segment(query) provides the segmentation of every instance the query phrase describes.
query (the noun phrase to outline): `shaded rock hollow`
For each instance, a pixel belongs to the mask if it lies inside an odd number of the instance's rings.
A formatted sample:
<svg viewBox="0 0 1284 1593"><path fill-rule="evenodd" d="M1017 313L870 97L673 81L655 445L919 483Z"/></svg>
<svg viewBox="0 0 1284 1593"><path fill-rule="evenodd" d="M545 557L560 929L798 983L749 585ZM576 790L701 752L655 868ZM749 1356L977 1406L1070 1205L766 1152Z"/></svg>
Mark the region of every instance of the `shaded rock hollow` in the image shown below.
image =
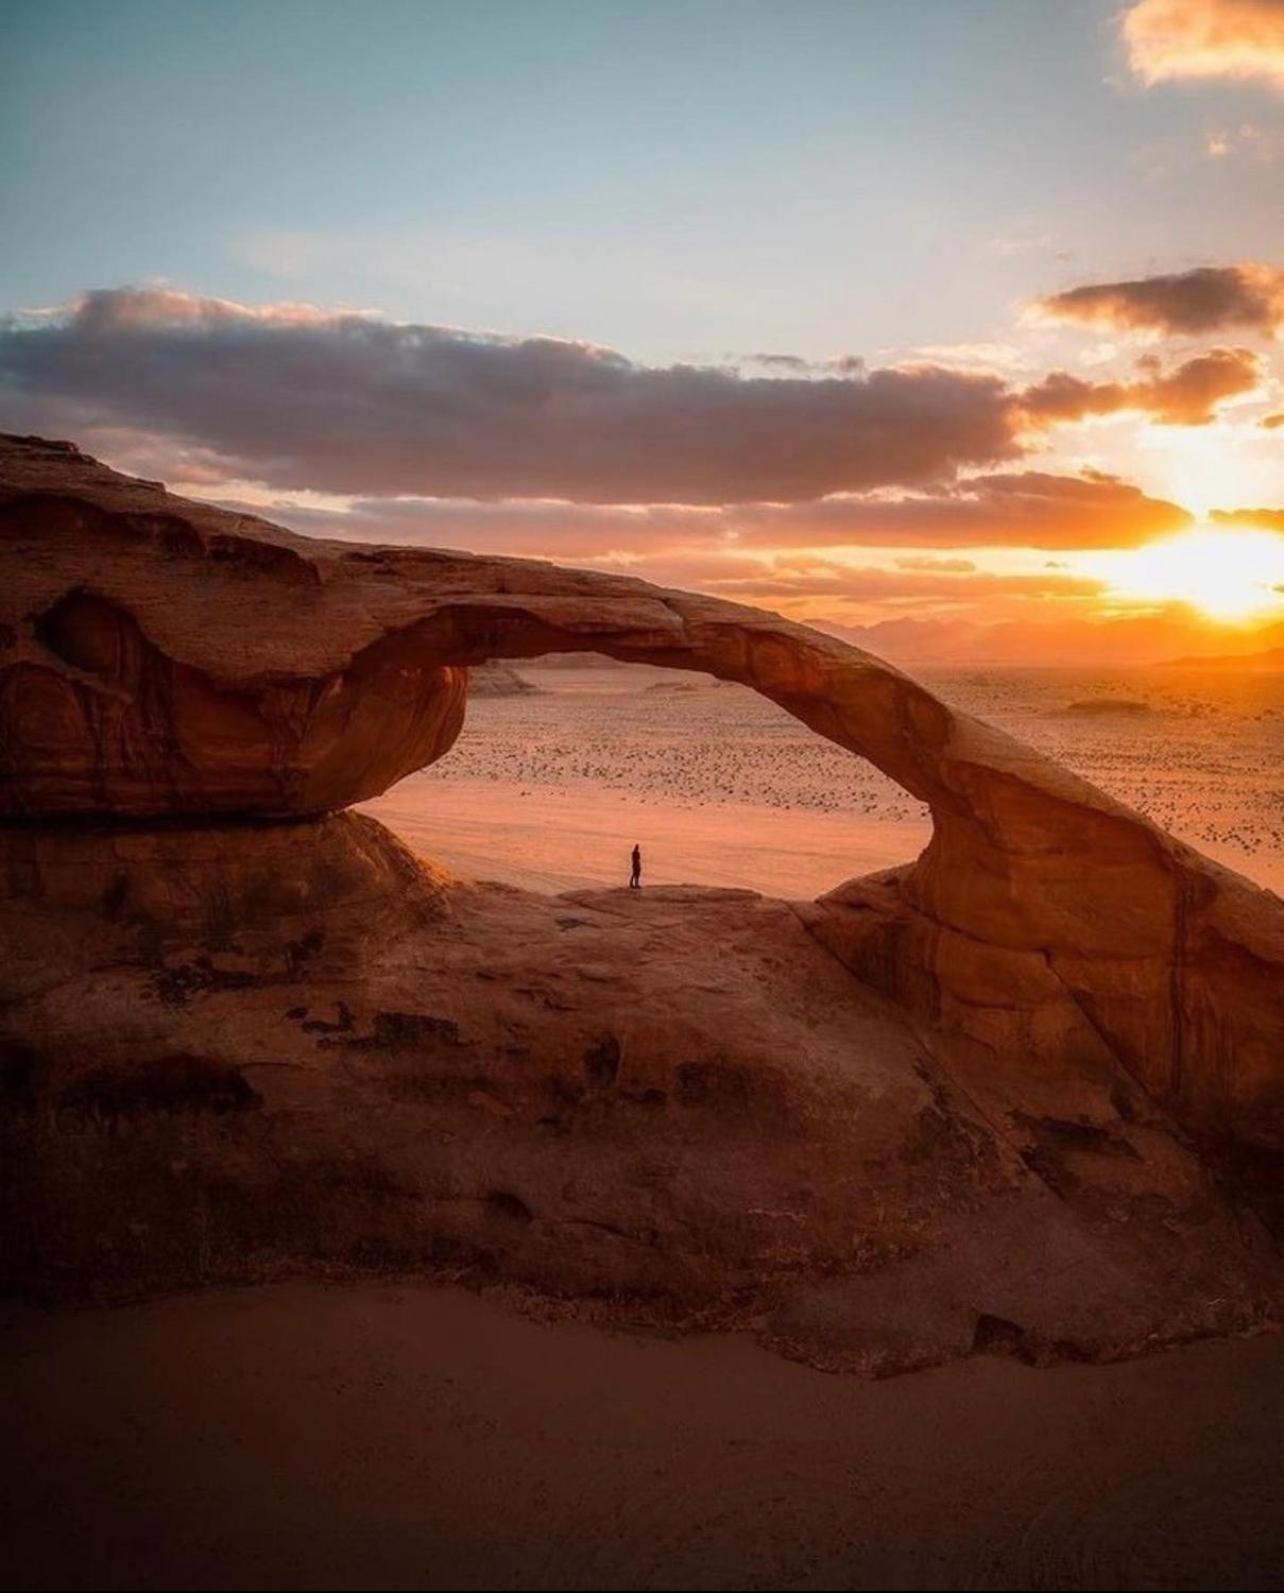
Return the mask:
<svg viewBox="0 0 1284 1593"><path fill-rule="evenodd" d="M311 541L120 476L64 445L9 438L0 449L0 746L8 1113L8 1275L23 1287L151 1287L291 1263L468 1265L575 1298L622 1293L767 1323L768 1336L846 1365L959 1353L981 1317L1016 1323L1028 1346L1079 1340L1103 1352L1264 1318L1275 1284L1270 1242L1234 1215L1194 1142L1284 1149L1284 909L1276 898L1216 866L1044 757L944 704L897 670L848 646L751 608L527 561ZM461 725L469 665L557 650L669 665L751 685L930 804L934 837L920 860L801 905L713 891L539 899L436 876L366 818L329 816L448 751Z"/></svg>

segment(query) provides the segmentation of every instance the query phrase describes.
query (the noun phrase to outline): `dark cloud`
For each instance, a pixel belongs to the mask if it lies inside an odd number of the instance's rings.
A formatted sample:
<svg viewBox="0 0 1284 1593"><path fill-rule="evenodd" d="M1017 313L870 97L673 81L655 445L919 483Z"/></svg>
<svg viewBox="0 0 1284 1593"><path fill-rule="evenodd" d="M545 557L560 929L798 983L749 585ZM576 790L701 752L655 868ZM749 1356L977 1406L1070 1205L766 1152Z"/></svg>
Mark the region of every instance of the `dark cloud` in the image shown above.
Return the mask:
<svg viewBox="0 0 1284 1593"><path fill-rule="evenodd" d="M1165 424L1194 426L1210 424L1219 402L1254 390L1261 376L1258 358L1247 349L1216 349L1188 360L1164 376L1152 362L1144 367L1150 373L1136 382L1091 383L1064 372L1055 372L1023 393L1022 404L1034 424L1076 421L1090 416L1132 411L1142 412Z"/></svg>
<svg viewBox="0 0 1284 1593"><path fill-rule="evenodd" d="M200 446L224 462L228 473L286 487L375 495L406 493L485 498L554 496L587 502L718 503L749 498L794 501L826 494L947 481L960 469L998 463L1019 454L1010 394L999 377L926 365L819 378L747 377L725 369L641 366L608 349L544 338L516 340L288 306L257 310L158 288L91 292L66 315L0 325L0 388L11 427L38 408L41 426L78 436L89 426L126 427Z"/></svg>
<svg viewBox="0 0 1284 1593"><path fill-rule="evenodd" d="M1037 301L1037 310L1051 318L1119 331L1195 335L1242 327L1270 335L1284 323L1284 271L1251 264L1198 268L1181 273L1082 286Z"/></svg>
<svg viewBox="0 0 1284 1593"><path fill-rule="evenodd" d="M1265 429L1272 430L1277 429L1284 425L1284 412L1278 412L1265 417L1259 422L1260 426Z"/></svg>

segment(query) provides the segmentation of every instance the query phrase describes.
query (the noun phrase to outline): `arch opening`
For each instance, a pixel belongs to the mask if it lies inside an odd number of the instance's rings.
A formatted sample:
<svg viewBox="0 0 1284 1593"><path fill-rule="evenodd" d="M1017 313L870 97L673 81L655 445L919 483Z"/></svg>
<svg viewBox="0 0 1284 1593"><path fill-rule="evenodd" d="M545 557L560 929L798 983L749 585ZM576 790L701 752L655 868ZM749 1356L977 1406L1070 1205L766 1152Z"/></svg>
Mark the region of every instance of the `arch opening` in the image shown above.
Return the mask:
<svg viewBox="0 0 1284 1593"><path fill-rule="evenodd" d="M852 877L908 864L924 849L932 831L926 808L866 760L822 737L758 692L703 672L619 661L601 652L562 652L471 667L464 727L452 750L421 771L412 772L362 808L413 846L460 874L533 889L561 891L626 885L631 847L642 846L644 884L750 889L777 898L812 900Z"/></svg>

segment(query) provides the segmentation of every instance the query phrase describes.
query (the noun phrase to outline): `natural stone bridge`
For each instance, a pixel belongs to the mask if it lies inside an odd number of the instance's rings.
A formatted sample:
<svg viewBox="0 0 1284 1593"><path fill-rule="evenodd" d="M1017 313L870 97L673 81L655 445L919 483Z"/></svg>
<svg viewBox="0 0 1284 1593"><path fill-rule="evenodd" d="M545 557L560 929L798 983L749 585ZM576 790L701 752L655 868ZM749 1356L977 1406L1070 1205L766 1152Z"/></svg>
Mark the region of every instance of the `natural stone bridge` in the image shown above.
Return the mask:
<svg viewBox="0 0 1284 1593"><path fill-rule="evenodd" d="M931 808L934 836L921 857L896 871L841 886L806 913L811 928L859 977L1006 1067L1038 1072L1049 1058L1090 1072L1120 1064L1190 1129L1270 1147L1284 1147L1284 905L1026 746L945 704L896 669L844 643L752 608L537 562L307 540L258 520L174 498L156 484L123 478L65 444L8 437L0 448L0 814L10 821L228 819L322 815L370 797L449 750L462 724L470 663L574 650L704 672L752 687L834 742L869 760Z"/></svg>

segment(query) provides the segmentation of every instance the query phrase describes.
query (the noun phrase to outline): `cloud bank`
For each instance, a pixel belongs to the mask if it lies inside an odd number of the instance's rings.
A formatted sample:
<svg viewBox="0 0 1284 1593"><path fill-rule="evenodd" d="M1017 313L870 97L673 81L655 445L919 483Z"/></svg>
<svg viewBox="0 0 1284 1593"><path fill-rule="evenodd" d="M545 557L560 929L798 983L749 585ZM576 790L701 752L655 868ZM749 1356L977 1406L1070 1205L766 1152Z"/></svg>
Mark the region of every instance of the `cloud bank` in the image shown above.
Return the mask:
<svg viewBox="0 0 1284 1593"><path fill-rule="evenodd" d="M588 505L556 500L485 502L433 498L359 499L341 512L307 507L274 509L273 516L311 533L373 541L491 550L575 560L699 550L708 557L727 558L737 550L902 546L910 548L1027 547L1053 551L1133 546L1190 525L1192 516L1174 503L1148 497L1132 485L1101 473L1073 476L1029 471L980 475L938 490L887 498L838 495L799 504L746 503L707 508L677 505L639 507ZM262 509L230 500L230 507Z"/></svg>
<svg viewBox="0 0 1284 1593"><path fill-rule="evenodd" d="M607 348L546 338L515 339L291 305L256 308L163 288L94 291L60 312L0 323L0 415L8 423L81 438L108 432L133 437L153 458L169 444L186 480L242 478L282 489L360 496L498 500L554 499L583 504L719 505L761 502L798 506L844 494L946 492L966 476L1020 459L1033 433L1090 416L1137 410L1172 424L1205 425L1221 400L1252 388L1258 376L1254 356L1246 350L1215 350L1164 374L1152 362L1135 382L1088 382L1059 371L1023 391L996 374L923 363L869 369L849 358L841 375L750 377L731 367L644 367ZM973 487L922 515L875 506L868 514L880 527L973 522L986 494ZM1037 495L1029 516L1048 525L1070 508ZM827 509L862 541L863 513ZM993 492L1002 525L1013 499L1001 488ZM1081 486L1061 492L1079 511L1089 507Z"/></svg>
<svg viewBox="0 0 1284 1593"><path fill-rule="evenodd" d="M15 399L35 400L74 434L88 423L128 427L197 442L226 460L229 474L340 493L414 493L485 498L559 496L580 501L717 503L749 497L788 500L949 479L961 468L999 463L1018 454L1009 392L999 377L935 367L888 368L820 379L749 377L727 367L644 367L607 348L543 338L511 339L290 306L258 310L163 289L91 292L65 315L0 327L0 385Z"/></svg>

